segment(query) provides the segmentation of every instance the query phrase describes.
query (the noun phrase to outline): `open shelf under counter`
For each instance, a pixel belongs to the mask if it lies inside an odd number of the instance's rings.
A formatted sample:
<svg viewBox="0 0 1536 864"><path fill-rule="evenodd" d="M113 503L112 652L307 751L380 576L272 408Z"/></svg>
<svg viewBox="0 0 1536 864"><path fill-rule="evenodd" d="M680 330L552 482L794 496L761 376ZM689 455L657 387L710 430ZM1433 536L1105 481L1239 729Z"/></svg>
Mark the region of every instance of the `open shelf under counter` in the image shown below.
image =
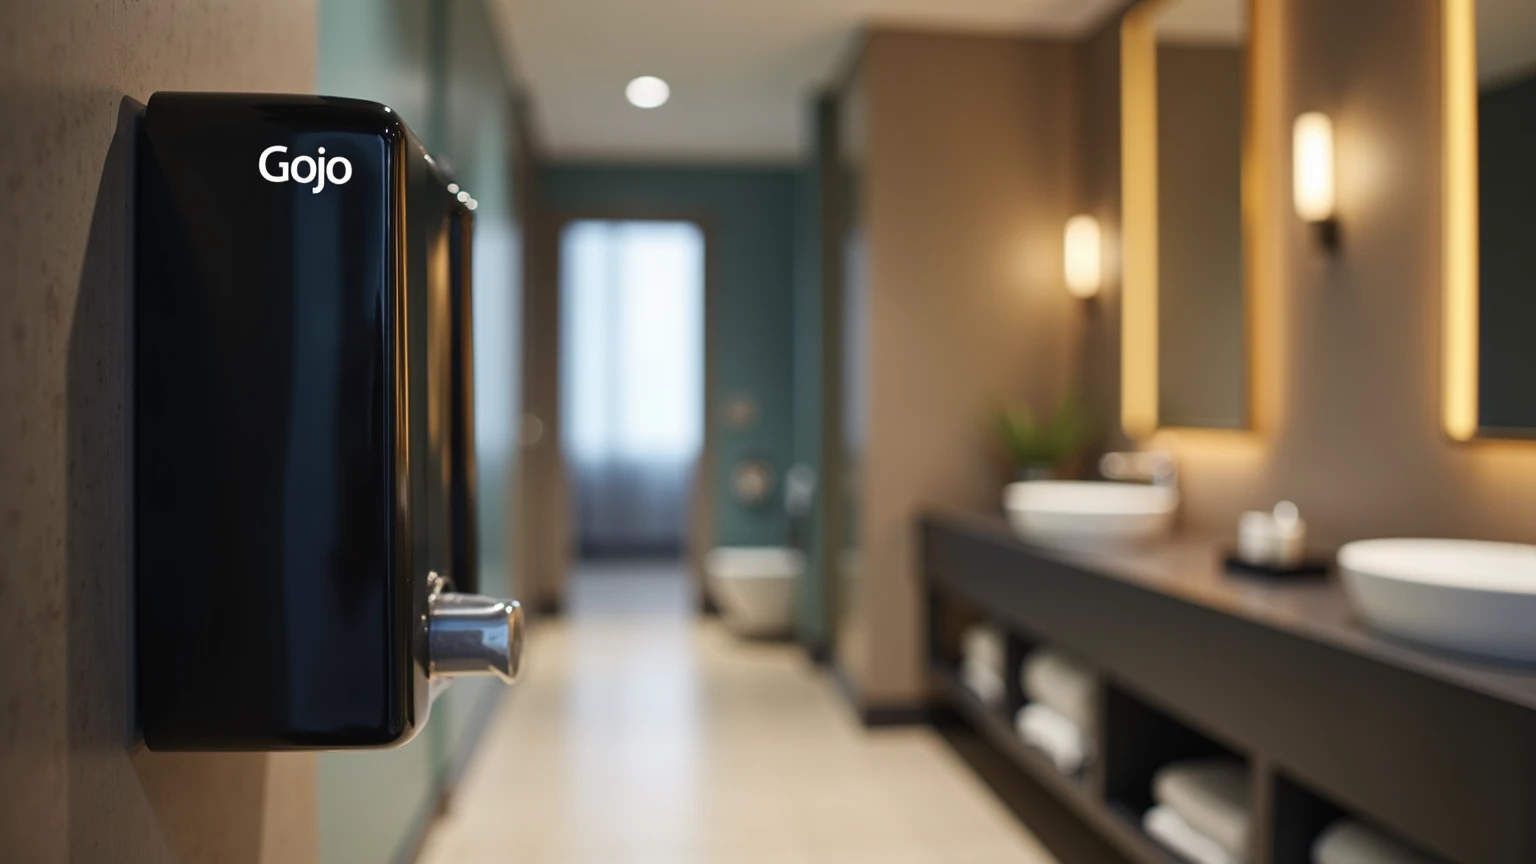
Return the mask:
<svg viewBox="0 0 1536 864"><path fill-rule="evenodd" d="M1253 760L1261 787L1270 788L1281 773L1450 861L1489 864L1536 861L1536 731L1536 671L1453 657L1380 638L1360 624L1335 578L1287 582L1230 574L1223 568L1220 543L1180 539L1152 549L1105 553L1046 551L1018 541L1001 517L945 513L926 515L921 522L922 566L933 603L950 598L984 612L987 617L1081 656L1102 672L1107 683ZM1044 785L1095 814L1084 818L1103 833L1136 829L1082 783L1063 789L1048 781ZM1259 794L1255 800L1256 864L1270 864L1284 839L1272 837L1274 794ZM1008 720L993 712L970 718L985 735L1012 740L1025 769L1051 770L1039 756L1018 743Z"/></svg>
<svg viewBox="0 0 1536 864"><path fill-rule="evenodd" d="M1136 817L1130 811L1104 806L1088 775L1068 776L1058 771L1048 758L1023 742L1018 736L1011 720L997 709L986 704L967 688L951 668L935 661L929 666L930 676L937 698L965 720L994 748L1002 753L1102 834L1128 859L1139 864L1171 864L1176 861L1141 832Z"/></svg>

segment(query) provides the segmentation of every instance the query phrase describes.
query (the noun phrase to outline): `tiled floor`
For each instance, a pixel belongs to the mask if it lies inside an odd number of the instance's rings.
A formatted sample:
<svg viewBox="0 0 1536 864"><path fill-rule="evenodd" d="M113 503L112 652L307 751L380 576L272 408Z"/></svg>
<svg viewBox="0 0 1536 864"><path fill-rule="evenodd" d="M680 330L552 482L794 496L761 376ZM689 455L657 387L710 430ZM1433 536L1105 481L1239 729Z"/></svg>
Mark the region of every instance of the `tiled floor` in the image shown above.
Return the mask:
<svg viewBox="0 0 1536 864"><path fill-rule="evenodd" d="M713 624L690 618L688 596L670 567L608 568L582 574L566 621L542 624L532 635L524 680L504 702L449 813L435 828L422 857L423 864L627 864L804 864L818 862L857 864L1046 864L1054 860L931 731L920 727L867 733L860 728L829 680L791 646L739 642Z"/></svg>

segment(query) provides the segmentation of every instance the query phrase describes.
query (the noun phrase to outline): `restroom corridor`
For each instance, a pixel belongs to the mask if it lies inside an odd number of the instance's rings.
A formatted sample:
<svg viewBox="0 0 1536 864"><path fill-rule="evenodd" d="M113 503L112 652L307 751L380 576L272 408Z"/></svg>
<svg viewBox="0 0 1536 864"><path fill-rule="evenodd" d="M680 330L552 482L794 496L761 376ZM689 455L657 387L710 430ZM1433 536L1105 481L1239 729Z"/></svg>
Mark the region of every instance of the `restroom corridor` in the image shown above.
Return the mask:
<svg viewBox="0 0 1536 864"><path fill-rule="evenodd" d="M5 0L0 9L0 634L0 864L1536 864L1536 256L1536 0L390 0Z"/></svg>
<svg viewBox="0 0 1536 864"><path fill-rule="evenodd" d="M567 616L539 622L532 631L525 677L503 701L447 813L428 834L423 864L690 862L888 864L1043 864L1055 861L929 727L864 731L828 677L790 643L746 642L727 634L714 619L694 617L684 573L674 564L585 564L573 582Z"/></svg>

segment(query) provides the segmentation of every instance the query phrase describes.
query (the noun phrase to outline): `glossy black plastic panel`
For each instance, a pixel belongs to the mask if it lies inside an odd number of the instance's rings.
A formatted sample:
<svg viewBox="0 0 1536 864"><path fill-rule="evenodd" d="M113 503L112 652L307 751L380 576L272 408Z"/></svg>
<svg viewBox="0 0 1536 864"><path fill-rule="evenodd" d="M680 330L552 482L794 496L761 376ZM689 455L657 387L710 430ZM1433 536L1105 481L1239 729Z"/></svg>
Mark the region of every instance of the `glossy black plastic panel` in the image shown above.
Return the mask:
<svg viewBox="0 0 1536 864"><path fill-rule="evenodd" d="M481 589L478 576L479 556L477 543L476 462L474 367L472 255L473 223L468 211L461 209L451 221L449 235L452 266L450 282L451 325L450 344L453 355L450 372L450 427L448 452L451 464L449 475L450 539L451 547L450 570L457 591L477 594Z"/></svg>
<svg viewBox="0 0 1536 864"><path fill-rule="evenodd" d="M141 141L135 307L135 536L139 709L144 739L154 749L266 749L388 746L406 741L427 720L425 617L428 573L449 571L453 347L452 300L462 268L453 258L454 233L468 230L469 216L401 119L377 103L321 97L158 93L148 103Z"/></svg>

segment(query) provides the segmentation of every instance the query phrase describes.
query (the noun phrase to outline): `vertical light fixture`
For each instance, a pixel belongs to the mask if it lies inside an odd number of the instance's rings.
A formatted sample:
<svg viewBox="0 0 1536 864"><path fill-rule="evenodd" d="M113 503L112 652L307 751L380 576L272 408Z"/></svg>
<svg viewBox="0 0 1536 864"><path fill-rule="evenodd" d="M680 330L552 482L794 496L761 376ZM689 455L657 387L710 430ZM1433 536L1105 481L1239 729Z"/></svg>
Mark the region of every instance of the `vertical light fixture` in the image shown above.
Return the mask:
<svg viewBox="0 0 1536 864"><path fill-rule="evenodd" d="M1120 314L1120 419L1123 432L1132 440L1143 441L1158 432L1163 417L1160 409L1158 115L1157 17L1168 4L1163 0L1131 3L1120 27L1121 213L1109 248ZM1247 432L1261 432L1274 421L1277 388L1273 372L1277 285L1283 250L1264 216L1283 193L1284 176L1269 169L1280 164L1287 113L1281 107L1284 55L1278 34L1284 32L1285 3L1268 0L1241 0L1249 22L1243 87L1242 176L1243 295L1246 320L1248 378L1250 387Z"/></svg>
<svg viewBox="0 0 1536 864"><path fill-rule="evenodd" d="M1064 233L1063 252L1064 275L1067 289L1075 298L1087 299L1096 296L1101 286L1101 233L1097 219L1090 215L1075 215L1066 222Z"/></svg>
<svg viewBox="0 0 1536 864"><path fill-rule="evenodd" d="M1330 251L1337 250L1339 234L1335 210L1336 205L1334 136L1331 118L1320 112L1309 112L1296 117L1293 130L1293 195L1295 208L1299 217L1315 227L1321 243Z"/></svg>
<svg viewBox="0 0 1536 864"><path fill-rule="evenodd" d="M1121 426L1127 437L1142 441L1157 431L1160 413L1159 405L1158 154L1157 116L1158 112L1155 13L1161 4L1146 2L1131 5L1121 24L1121 131L1122 211L1118 228L1120 234Z"/></svg>
<svg viewBox="0 0 1536 864"><path fill-rule="evenodd" d="M1445 434L1454 441L1469 441L1477 435L1479 424L1479 230L1476 48L1477 26L1474 0L1443 0L1443 95L1445 116L1443 126L1443 218L1442 419Z"/></svg>

